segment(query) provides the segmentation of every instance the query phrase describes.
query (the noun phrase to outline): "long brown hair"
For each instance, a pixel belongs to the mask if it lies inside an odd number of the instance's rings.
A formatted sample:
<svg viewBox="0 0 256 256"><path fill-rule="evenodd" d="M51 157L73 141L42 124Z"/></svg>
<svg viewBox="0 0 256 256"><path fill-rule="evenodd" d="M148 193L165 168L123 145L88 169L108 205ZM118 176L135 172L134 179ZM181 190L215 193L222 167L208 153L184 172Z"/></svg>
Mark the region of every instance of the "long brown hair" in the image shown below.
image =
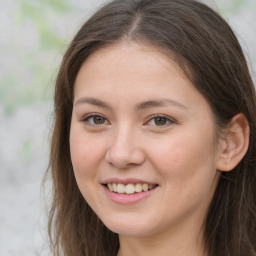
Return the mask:
<svg viewBox="0 0 256 256"><path fill-rule="evenodd" d="M75 79L81 65L91 53L109 44L123 40L133 41L150 44L173 56L188 77L209 103L215 116L217 126L220 128L226 125L236 113L243 113L249 121L250 127L250 142L248 151L240 163L230 172L222 173L216 191L205 220L204 234L205 247L209 256L256 256L256 250L256 113L256 99L254 86L250 76L245 58L237 39L229 26L221 16L205 5L192 0L115 0L104 6L85 23L74 38L64 56L56 82L54 103L55 119L51 145L50 165L49 169L53 180L53 199L49 219L49 231L52 248L55 256L63 255L68 256L116 256L119 245L118 236L107 229L88 205L78 189L74 175L70 156L69 137L73 100L73 88Z"/></svg>

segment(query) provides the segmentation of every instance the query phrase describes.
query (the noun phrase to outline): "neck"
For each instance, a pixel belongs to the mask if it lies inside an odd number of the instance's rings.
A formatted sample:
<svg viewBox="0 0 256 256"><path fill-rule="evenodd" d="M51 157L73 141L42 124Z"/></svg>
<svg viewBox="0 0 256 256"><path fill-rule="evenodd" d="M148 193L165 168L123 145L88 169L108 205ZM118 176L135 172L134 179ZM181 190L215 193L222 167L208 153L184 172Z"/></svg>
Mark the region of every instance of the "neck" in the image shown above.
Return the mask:
<svg viewBox="0 0 256 256"><path fill-rule="evenodd" d="M160 234L156 236L139 237L127 236L119 235L120 244L120 248L118 256L128 256L132 255L141 256L156 256L154 255L169 256L171 255L176 256L188 256L186 255L195 256L207 256L203 244L203 236L201 231L199 230L185 233L180 230L176 230L175 232L171 232Z"/></svg>

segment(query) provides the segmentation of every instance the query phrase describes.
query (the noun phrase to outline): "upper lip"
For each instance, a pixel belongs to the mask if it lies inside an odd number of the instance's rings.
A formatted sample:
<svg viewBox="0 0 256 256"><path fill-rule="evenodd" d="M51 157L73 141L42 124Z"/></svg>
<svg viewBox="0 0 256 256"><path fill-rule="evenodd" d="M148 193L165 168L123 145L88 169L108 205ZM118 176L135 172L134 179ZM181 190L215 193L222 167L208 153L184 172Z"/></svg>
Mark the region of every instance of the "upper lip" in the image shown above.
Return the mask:
<svg viewBox="0 0 256 256"><path fill-rule="evenodd" d="M109 178L104 180L103 180L102 184L106 184L110 183L121 184L127 185L128 184L136 184L140 183L141 184L155 185L158 183L153 182L140 179L134 178L128 178L124 179L118 178Z"/></svg>

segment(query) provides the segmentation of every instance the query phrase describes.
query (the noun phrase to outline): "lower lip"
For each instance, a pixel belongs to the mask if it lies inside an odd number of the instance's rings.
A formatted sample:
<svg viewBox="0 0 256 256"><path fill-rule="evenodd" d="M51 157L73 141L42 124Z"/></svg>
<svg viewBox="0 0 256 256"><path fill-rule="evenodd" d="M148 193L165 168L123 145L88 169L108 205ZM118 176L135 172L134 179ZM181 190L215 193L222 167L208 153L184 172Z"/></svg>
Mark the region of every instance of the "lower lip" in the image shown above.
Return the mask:
<svg viewBox="0 0 256 256"><path fill-rule="evenodd" d="M143 200L144 199L145 199L151 195L156 191L158 187L155 188L145 192L136 193L132 194L121 194L110 191L106 186L103 186L103 187L108 198L112 201L118 204L128 205L133 204L134 204Z"/></svg>

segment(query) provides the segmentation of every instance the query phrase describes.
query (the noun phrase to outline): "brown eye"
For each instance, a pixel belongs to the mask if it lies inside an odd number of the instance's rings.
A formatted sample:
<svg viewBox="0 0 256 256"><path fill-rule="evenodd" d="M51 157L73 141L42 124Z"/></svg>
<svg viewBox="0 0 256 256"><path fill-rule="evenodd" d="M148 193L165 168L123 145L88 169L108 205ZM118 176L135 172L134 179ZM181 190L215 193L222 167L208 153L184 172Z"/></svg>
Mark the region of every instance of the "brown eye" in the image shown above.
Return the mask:
<svg viewBox="0 0 256 256"><path fill-rule="evenodd" d="M84 122L90 125L96 125L94 126L99 125L97 126L102 125L109 124L108 120L102 116L100 115L91 114L87 116L83 119L81 120Z"/></svg>
<svg viewBox="0 0 256 256"><path fill-rule="evenodd" d="M106 123L105 122L105 118L104 118L100 116L94 116L93 119L93 123L98 125Z"/></svg>
<svg viewBox="0 0 256 256"><path fill-rule="evenodd" d="M164 117L155 117L154 120L155 125L157 126L161 126L166 125L167 121L168 120Z"/></svg>
<svg viewBox="0 0 256 256"><path fill-rule="evenodd" d="M152 117L145 123L150 126L161 127L168 127L173 124L176 123L173 119L167 116L163 115L156 115Z"/></svg>

